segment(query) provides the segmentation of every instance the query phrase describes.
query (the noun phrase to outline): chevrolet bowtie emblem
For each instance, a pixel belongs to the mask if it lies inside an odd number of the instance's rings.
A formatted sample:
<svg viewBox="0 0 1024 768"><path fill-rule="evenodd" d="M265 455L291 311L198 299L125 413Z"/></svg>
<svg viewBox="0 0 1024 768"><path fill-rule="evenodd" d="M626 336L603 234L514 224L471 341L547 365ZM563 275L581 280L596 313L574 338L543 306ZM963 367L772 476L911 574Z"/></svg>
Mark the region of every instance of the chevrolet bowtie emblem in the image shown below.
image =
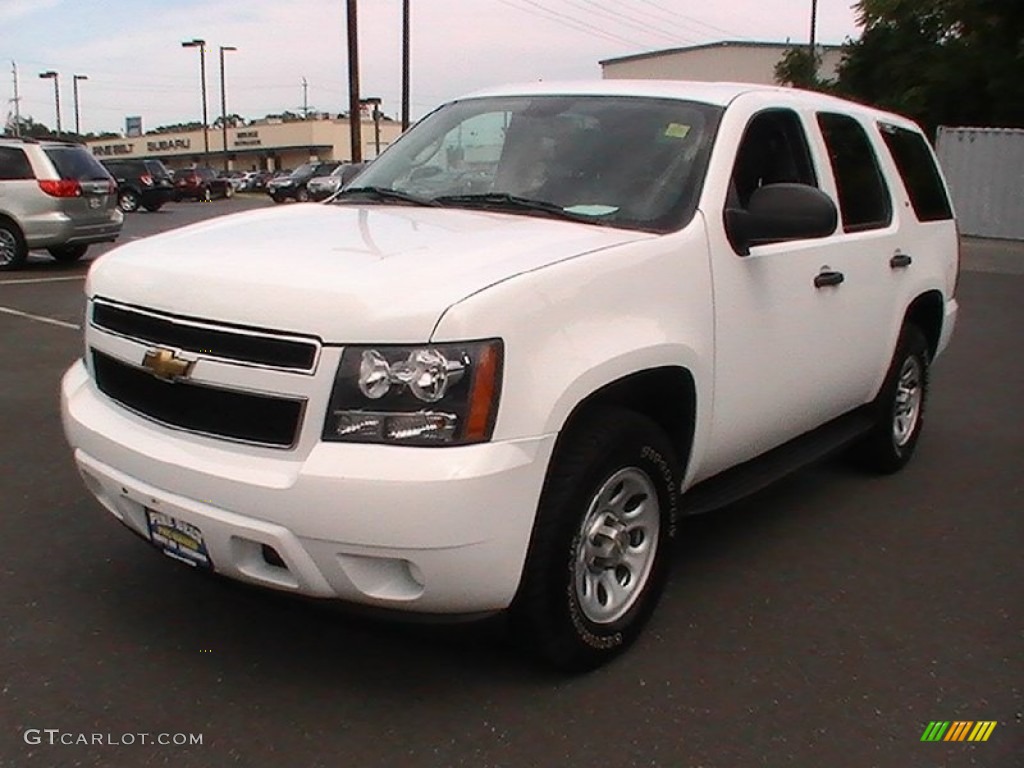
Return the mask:
<svg viewBox="0 0 1024 768"><path fill-rule="evenodd" d="M195 362L177 357L174 351L164 348L155 348L147 351L142 362L143 367L156 377L162 380L169 381L186 378L190 375Z"/></svg>

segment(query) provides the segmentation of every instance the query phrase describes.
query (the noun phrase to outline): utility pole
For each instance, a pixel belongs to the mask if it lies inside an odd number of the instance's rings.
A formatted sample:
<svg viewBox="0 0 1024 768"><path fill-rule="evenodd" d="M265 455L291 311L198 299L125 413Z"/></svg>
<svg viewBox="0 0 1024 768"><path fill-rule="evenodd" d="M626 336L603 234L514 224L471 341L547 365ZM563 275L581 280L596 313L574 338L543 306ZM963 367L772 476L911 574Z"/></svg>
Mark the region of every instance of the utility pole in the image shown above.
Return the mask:
<svg viewBox="0 0 1024 768"><path fill-rule="evenodd" d="M308 103L308 84L307 80L304 76L301 81L303 93L303 105L302 103L303 120L308 119L308 114L309 110Z"/></svg>
<svg viewBox="0 0 1024 768"><path fill-rule="evenodd" d="M226 51L235 51L238 49L233 46L219 46L220 79L221 99L221 110L223 154L223 163L225 172L229 171L228 141L226 96L225 77L225 60L224 55Z"/></svg>
<svg viewBox="0 0 1024 768"><path fill-rule="evenodd" d="M811 61L815 62L816 36L816 22L817 0L811 0L811 19L809 43L809 52L811 57Z"/></svg>
<svg viewBox="0 0 1024 768"><path fill-rule="evenodd" d="M21 134L20 115L20 100L19 91L18 72L16 63L12 60L12 68L14 91L14 99L13 97L15 116L15 136L19 138Z"/></svg>
<svg viewBox="0 0 1024 768"><path fill-rule="evenodd" d="M359 90L358 47L357 16L357 0L347 0L347 21L349 86L350 149L351 161L357 163L362 161L361 120L361 114Z"/></svg>
<svg viewBox="0 0 1024 768"><path fill-rule="evenodd" d="M401 123L403 132L409 127L410 97L410 0L403 0L402 62L402 86Z"/></svg>

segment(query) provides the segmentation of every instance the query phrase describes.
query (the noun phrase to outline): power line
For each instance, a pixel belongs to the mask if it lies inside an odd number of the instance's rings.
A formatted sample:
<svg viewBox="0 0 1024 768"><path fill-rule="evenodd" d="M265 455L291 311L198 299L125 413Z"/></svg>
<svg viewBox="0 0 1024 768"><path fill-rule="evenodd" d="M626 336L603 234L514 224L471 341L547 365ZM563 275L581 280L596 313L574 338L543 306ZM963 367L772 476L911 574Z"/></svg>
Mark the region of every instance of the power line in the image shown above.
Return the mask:
<svg viewBox="0 0 1024 768"><path fill-rule="evenodd" d="M618 25L624 25L648 34L655 35L672 42L679 42L679 36L654 28L649 24L629 15L607 8L592 0L564 0L562 1L588 13L596 13Z"/></svg>
<svg viewBox="0 0 1024 768"><path fill-rule="evenodd" d="M665 7L653 0L638 0L638 1L657 9L671 17L675 17L683 19L692 24L696 24L712 31L715 35L724 34L733 39L748 40L751 38L700 20L696 18ZM659 18L670 23L677 23L663 17ZM647 14L655 18L660 17L647 11ZM638 7L635 11L643 13Z"/></svg>
<svg viewBox="0 0 1024 768"><path fill-rule="evenodd" d="M532 0L519 0L539 10L534 10L515 5L509 0L499 0L497 1L516 10L540 17L594 37L600 37L610 41L623 43L636 47L646 47L645 45L634 40L610 33L595 26L558 12L549 9Z"/></svg>

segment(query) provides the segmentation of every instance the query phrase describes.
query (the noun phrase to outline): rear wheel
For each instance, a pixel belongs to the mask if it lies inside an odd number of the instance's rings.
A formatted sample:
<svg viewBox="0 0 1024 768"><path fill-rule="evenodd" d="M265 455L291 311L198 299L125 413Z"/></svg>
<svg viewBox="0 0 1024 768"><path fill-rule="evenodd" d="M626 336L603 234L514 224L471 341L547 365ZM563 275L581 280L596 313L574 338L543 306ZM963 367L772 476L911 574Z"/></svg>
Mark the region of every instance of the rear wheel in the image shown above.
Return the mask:
<svg viewBox="0 0 1024 768"><path fill-rule="evenodd" d="M877 472L891 473L899 470L909 461L916 447L923 425L928 389L930 365L929 346L923 334L916 326L908 325L901 332L892 363L873 407L876 413L875 424L865 438L853 447L853 458L863 467Z"/></svg>
<svg viewBox="0 0 1024 768"><path fill-rule="evenodd" d="M583 671L602 665L623 651L636 639L655 607L667 577L676 522L679 471L666 435L650 420L634 413L617 409L602 411L565 437L552 464L542 495L520 589L512 609L513 626L522 641L546 662L565 671Z"/></svg>
<svg viewBox="0 0 1024 768"><path fill-rule="evenodd" d="M234 189L232 185L228 184L225 188L224 193L224 197L229 200L234 194Z"/></svg>
<svg viewBox="0 0 1024 768"><path fill-rule="evenodd" d="M119 192L118 199L118 204L122 211L127 212L132 212L137 211L140 206L140 199L138 194L132 189L124 189Z"/></svg>
<svg viewBox="0 0 1024 768"><path fill-rule="evenodd" d="M71 263L77 261L88 251L88 244L73 244L69 245L50 247L48 250L51 256L57 261L63 263Z"/></svg>
<svg viewBox="0 0 1024 768"><path fill-rule="evenodd" d="M0 220L0 270L7 270L16 269L23 265L27 258L28 248L20 231L13 223Z"/></svg>
<svg viewBox="0 0 1024 768"><path fill-rule="evenodd" d="M159 202L154 203L144 204L145 209L150 212L156 212L161 209L163 204Z"/></svg>
<svg viewBox="0 0 1024 768"><path fill-rule="evenodd" d="M305 187L300 187L295 194L295 200L301 203L310 201L310 195L308 191Z"/></svg>

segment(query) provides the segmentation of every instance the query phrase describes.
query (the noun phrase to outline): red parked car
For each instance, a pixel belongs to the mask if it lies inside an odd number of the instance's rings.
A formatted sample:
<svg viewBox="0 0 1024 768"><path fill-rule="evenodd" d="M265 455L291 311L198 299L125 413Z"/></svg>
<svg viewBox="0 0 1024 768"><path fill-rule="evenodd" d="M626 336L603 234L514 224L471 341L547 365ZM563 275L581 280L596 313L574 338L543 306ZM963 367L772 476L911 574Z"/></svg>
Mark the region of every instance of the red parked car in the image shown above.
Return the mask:
<svg viewBox="0 0 1024 768"><path fill-rule="evenodd" d="M230 198L235 193L229 179L218 177L218 173L215 169L207 167L198 167L175 172L175 199L209 200L221 198Z"/></svg>

